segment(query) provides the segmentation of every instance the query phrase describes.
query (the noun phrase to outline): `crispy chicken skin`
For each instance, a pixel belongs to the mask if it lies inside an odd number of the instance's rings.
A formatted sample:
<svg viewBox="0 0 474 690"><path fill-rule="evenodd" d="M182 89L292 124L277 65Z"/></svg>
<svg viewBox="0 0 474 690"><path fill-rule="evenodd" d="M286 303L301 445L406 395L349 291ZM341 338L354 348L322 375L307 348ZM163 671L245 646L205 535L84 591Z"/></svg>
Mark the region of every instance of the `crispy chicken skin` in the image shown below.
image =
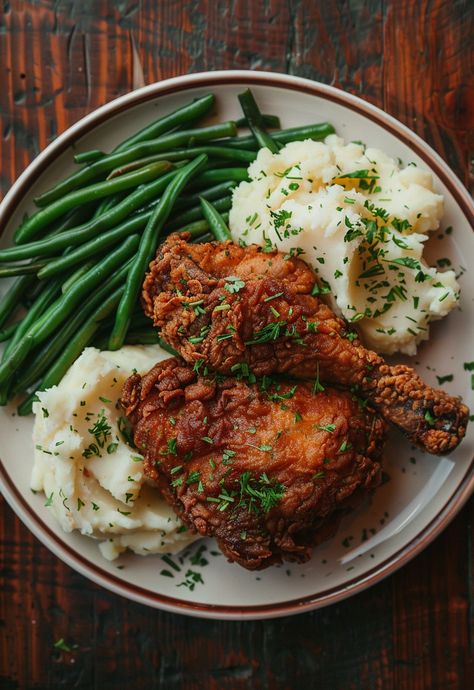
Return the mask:
<svg viewBox="0 0 474 690"><path fill-rule="evenodd" d="M343 513L361 501L380 481L380 459L384 445L385 425L381 419L347 392L328 389L313 395L310 383L296 382L264 383L266 389L232 377L201 376L181 359L172 358L159 363L145 376L134 375L126 381L122 395L122 405L133 427L135 445L145 455L145 474L156 483L169 503L190 528L203 536L214 536L227 558L249 569L260 569L285 560L304 562L310 557L313 546L333 534Z"/></svg>
<svg viewBox="0 0 474 690"><path fill-rule="evenodd" d="M316 379L350 388L368 400L387 419L402 429L411 442L434 454L442 454L453 450L464 436L469 412L461 400L429 386L408 366L387 364L381 356L363 347L355 332L317 296L316 275L303 261L277 252L265 252L254 245L244 248L228 243L188 244L184 236L170 236L160 248L145 279L142 296L144 309L165 338L190 365L201 360L213 370L226 374L235 373L243 362L256 376L283 373L304 379Z"/></svg>

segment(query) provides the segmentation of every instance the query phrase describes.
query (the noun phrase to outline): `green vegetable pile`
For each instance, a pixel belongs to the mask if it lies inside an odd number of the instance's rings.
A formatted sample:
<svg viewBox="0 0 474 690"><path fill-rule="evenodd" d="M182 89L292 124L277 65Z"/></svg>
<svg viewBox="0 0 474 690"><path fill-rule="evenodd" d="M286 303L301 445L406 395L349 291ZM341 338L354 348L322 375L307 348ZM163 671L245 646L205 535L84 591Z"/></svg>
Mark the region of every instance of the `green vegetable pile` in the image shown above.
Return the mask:
<svg viewBox="0 0 474 690"><path fill-rule="evenodd" d="M24 220L14 235L14 246L0 250L0 278L16 277L0 302L0 341L6 342L0 366L0 404L4 405L20 393L24 398L17 410L20 415L30 414L36 391L56 385L85 347L91 345L116 350L126 343L160 343L168 349L142 312L139 301L143 278L161 240L171 231L188 231L193 241L230 240L227 223L233 187L247 178L247 167L255 158L260 147L268 147L273 153L290 141L324 138L335 130L330 124L323 123L281 130L278 117L262 114L249 90L238 96L245 118L201 127L200 120L209 114L215 103L214 94L205 95L159 119L124 141L110 153L94 150L77 154L74 161L82 167L34 200L39 210ZM238 128L248 126L252 135L238 137Z"/></svg>

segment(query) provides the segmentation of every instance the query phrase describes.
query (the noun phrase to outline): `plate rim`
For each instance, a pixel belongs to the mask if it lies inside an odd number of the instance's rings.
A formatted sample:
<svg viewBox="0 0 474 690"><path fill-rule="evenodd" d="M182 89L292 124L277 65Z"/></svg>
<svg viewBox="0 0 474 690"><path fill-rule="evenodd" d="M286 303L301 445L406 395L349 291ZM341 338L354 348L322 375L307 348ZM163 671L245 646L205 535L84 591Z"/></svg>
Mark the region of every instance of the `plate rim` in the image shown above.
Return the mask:
<svg viewBox="0 0 474 690"><path fill-rule="evenodd" d="M37 538L62 561L100 586L134 601L170 612L214 619L233 620L273 618L317 609L347 598L380 581L403 566L429 544L448 524L464 505L474 489L474 457L457 487L432 520L399 550L373 568L343 584L319 593L277 603L245 606L218 605L187 601L151 591L128 582L104 570L84 557L57 535L36 513L13 483L0 458L0 490L15 513ZM273 72L242 70L222 70L178 76L148 85L119 97L88 114L63 132L30 163L13 185L0 204L0 236L18 204L28 189L57 157L83 136L110 117L119 114L128 108L169 94L199 88L241 83L284 88L323 97L375 120L381 126L413 149L440 178L452 194L471 229L474 227L474 202L463 184L439 155L414 132L390 115L368 102L337 88L301 77Z"/></svg>

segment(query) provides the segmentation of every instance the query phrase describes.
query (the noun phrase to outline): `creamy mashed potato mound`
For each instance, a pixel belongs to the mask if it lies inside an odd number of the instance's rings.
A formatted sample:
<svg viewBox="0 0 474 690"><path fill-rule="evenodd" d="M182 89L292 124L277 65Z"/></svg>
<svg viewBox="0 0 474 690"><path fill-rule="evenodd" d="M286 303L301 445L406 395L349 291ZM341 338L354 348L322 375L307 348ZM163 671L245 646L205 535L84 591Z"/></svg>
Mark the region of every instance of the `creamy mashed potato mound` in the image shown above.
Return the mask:
<svg viewBox="0 0 474 690"><path fill-rule="evenodd" d="M45 491L47 505L67 533L77 529L83 534L101 540L100 549L105 558L112 560L127 548L140 555L179 551L198 537L190 534L156 489L147 484L143 469L143 458L129 442L130 432L125 419L117 404L124 381L135 371L145 374L156 362L168 358L169 354L157 346L126 346L115 352L102 352L92 347L86 348L58 385L38 394L39 401L34 404L35 421L33 436L35 451L31 485L34 491Z"/></svg>
<svg viewBox="0 0 474 690"><path fill-rule="evenodd" d="M323 143L310 140L288 143L277 155L263 148L249 168L250 182L243 182L235 189L229 223L233 240L242 245L256 243L269 250L276 248L290 255L299 256L314 268L320 279L320 291L331 296L334 305L350 323L357 323L365 344L379 352L415 354L418 342L428 338L430 321L445 316L459 301L459 287L453 270L441 272L427 265L423 258L424 245L431 231L438 229L443 211L443 198L434 192L431 173L412 164L402 169L397 162L381 151L355 143L346 144L337 135L330 135Z"/></svg>

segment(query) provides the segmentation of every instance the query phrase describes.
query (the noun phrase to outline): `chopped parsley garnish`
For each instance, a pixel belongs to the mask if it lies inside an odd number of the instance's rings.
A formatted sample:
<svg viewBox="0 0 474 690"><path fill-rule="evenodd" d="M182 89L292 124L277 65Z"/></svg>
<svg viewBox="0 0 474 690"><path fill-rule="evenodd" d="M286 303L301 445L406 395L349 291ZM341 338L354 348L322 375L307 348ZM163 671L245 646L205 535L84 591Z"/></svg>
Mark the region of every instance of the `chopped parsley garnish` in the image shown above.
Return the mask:
<svg viewBox="0 0 474 690"><path fill-rule="evenodd" d="M118 417L117 425L119 430L124 440L129 446L133 446L133 431L130 423L128 419L123 416Z"/></svg>
<svg viewBox="0 0 474 690"><path fill-rule="evenodd" d="M448 374L450 375L440 376L436 376L439 386L446 382L452 382L454 377L453 374Z"/></svg>
<svg viewBox="0 0 474 690"><path fill-rule="evenodd" d="M319 276L319 284L317 283L314 284L311 294L312 296L316 296L322 294L327 294L331 293L331 288L329 284L326 280Z"/></svg>
<svg viewBox="0 0 474 690"><path fill-rule="evenodd" d="M200 472L196 470L190 472L186 480L186 484L191 485L189 484L198 483L200 479Z"/></svg>
<svg viewBox="0 0 474 690"><path fill-rule="evenodd" d="M60 638L53 644L54 648L59 649L66 652L71 652L73 648L69 645L67 644L63 638Z"/></svg>
<svg viewBox="0 0 474 690"><path fill-rule="evenodd" d="M430 410L426 410L424 417L425 421L427 422L429 426L434 426L435 422L436 422L436 418L432 415Z"/></svg>
<svg viewBox="0 0 474 690"><path fill-rule="evenodd" d="M161 453L162 454L168 454L177 455L177 438L172 438L167 440L167 445L166 450Z"/></svg>
<svg viewBox="0 0 474 690"><path fill-rule="evenodd" d="M172 558L168 555L166 554L162 556L162 560L167 564L174 570L179 573L181 570L180 566L174 562Z"/></svg>
<svg viewBox="0 0 474 690"><path fill-rule="evenodd" d="M343 453L352 448L352 444L346 440L344 440L341 444L338 451L336 452L339 454Z"/></svg>
<svg viewBox="0 0 474 690"><path fill-rule="evenodd" d="M196 584L205 584L201 574L198 572L188 569L185 574L185 580L176 586L183 586L187 587L190 591L194 591Z"/></svg>
<svg viewBox="0 0 474 690"><path fill-rule="evenodd" d="M272 482L264 472L256 481L248 471L241 474L239 479L240 489L240 499L239 506L245 506L249 512L262 512L266 513L276 506L283 497L285 492L285 488L282 484Z"/></svg>
<svg viewBox="0 0 474 690"><path fill-rule="evenodd" d="M226 282L224 286L225 290L226 290L230 293L237 293L245 287L245 282L239 278L235 276L226 276Z"/></svg>
<svg viewBox="0 0 474 690"><path fill-rule="evenodd" d="M411 257L401 257L399 258L383 260L387 262L387 263L400 265L408 268L416 270L420 270L420 265L419 261Z"/></svg>
<svg viewBox="0 0 474 690"><path fill-rule="evenodd" d="M282 296L284 294L283 290L282 292L277 293L268 297L263 300L264 302L268 302Z"/></svg>
<svg viewBox="0 0 474 690"><path fill-rule="evenodd" d="M292 212L284 209L278 211L274 211L270 210L270 214L273 221L273 225L276 232L280 240L283 240L279 232L279 229L287 225L292 216Z"/></svg>
<svg viewBox="0 0 474 690"><path fill-rule="evenodd" d="M102 457L100 450L104 447L111 435L111 430L112 428L102 410L97 420L92 427L88 428L88 432L94 437L95 441L89 444L89 446L84 449L82 455L87 459L93 456Z"/></svg>
<svg viewBox="0 0 474 690"><path fill-rule="evenodd" d="M324 431L330 433L334 432L336 428L335 424L329 423L331 424L319 425L320 424L315 425L316 429Z"/></svg>
<svg viewBox="0 0 474 690"><path fill-rule="evenodd" d="M277 340L280 337L282 329L287 325L287 321L277 321L279 322L270 323L268 324L260 330L255 332L252 339L245 342L245 345L254 345Z"/></svg>
<svg viewBox="0 0 474 690"><path fill-rule="evenodd" d="M246 444L261 451L262 452L271 452L273 449L274 448L270 445L263 444L259 446L252 444Z"/></svg>
<svg viewBox="0 0 474 690"><path fill-rule="evenodd" d="M319 366L319 361L317 364L316 378L314 382L312 390L313 394L317 392L323 392L325 389L323 385L322 385L320 381Z"/></svg>

